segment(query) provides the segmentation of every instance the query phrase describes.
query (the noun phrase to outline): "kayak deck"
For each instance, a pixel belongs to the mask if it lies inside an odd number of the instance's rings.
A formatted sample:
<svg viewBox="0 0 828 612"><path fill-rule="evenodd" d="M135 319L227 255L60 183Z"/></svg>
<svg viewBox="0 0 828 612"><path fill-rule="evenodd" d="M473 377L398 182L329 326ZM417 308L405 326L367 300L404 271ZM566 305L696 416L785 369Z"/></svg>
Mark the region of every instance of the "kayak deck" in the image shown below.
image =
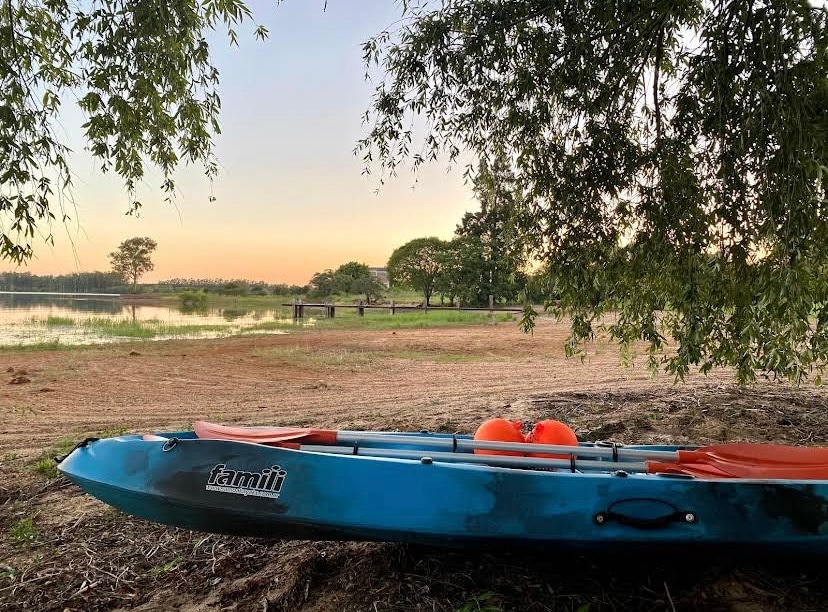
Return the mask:
<svg viewBox="0 0 828 612"><path fill-rule="evenodd" d="M451 453L458 461L437 460L438 451L421 440L437 440L450 445L469 436L377 432L377 436L392 436L399 444L362 442L356 452L347 445L332 445L319 452L234 440L199 438L195 431L119 437L92 441L72 451L58 466L61 472L90 494L132 515L160 523L214 533L296 539L388 540L454 547L506 546L531 547L557 546L627 550L631 547L727 547L798 551L820 554L828 552L828 482L755 479L724 479L630 472L611 468L584 470L529 468L525 465L501 466L469 462L527 458L477 455L467 449ZM674 452L687 447L656 445L623 447L642 452ZM361 453L390 449L413 452L411 457L366 456ZM583 443L583 452L604 447Z"/></svg>

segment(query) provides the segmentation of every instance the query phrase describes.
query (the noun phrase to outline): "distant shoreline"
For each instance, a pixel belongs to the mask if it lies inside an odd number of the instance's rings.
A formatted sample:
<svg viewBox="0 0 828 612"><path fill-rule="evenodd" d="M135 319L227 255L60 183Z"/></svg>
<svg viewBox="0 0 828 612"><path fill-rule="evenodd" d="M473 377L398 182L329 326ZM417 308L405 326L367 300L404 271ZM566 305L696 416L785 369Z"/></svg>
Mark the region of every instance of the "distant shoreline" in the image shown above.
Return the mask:
<svg viewBox="0 0 828 612"><path fill-rule="evenodd" d="M97 293L75 292L61 292L39 291L0 291L0 295L42 295L64 297L104 297L119 298L126 294L110 293Z"/></svg>
<svg viewBox="0 0 828 612"><path fill-rule="evenodd" d="M118 294L119 300L123 303L131 304L154 305L160 305L162 302L161 298L159 294Z"/></svg>
<svg viewBox="0 0 828 612"><path fill-rule="evenodd" d="M77 298L93 298L116 299L125 304L160 305L161 301L159 294L97 293L75 292L28 291L0 291L0 296L4 295L49 296L54 297Z"/></svg>

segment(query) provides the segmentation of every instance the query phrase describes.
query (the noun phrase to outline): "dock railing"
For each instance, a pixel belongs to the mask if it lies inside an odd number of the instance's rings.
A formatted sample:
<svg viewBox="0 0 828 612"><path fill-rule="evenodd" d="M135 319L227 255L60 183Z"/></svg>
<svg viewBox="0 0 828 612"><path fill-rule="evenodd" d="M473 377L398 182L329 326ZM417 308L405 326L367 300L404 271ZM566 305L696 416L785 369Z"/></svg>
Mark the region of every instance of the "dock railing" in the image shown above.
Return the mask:
<svg viewBox="0 0 828 612"><path fill-rule="evenodd" d="M513 313L519 313L525 310L520 307L494 307L494 299L490 296L488 307L467 307L459 305L452 306L416 305L406 305L396 304L393 300L388 304L367 304L363 301L353 304L337 304L330 302L311 303L298 299L283 305L292 307L292 315L294 319L304 319L306 309L324 310L324 317L335 318L337 309L345 309L349 308L356 309L358 316L365 316L365 311L374 309L379 310L387 310L392 316L399 311L417 311L426 313L430 310L441 311L466 311L487 312L491 314L504 312Z"/></svg>

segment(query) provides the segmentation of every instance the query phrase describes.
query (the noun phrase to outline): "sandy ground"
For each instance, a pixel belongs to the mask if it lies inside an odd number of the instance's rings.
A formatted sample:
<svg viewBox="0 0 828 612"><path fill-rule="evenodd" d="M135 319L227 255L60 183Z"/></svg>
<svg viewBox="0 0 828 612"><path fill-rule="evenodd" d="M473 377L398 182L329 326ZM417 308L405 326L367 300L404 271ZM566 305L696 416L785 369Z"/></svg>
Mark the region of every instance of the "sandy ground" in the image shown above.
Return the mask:
<svg viewBox="0 0 828 612"><path fill-rule="evenodd" d="M583 439L692 442L762 440L808 444L828 443L828 392L813 387L793 389L782 383L764 383L748 389L735 386L730 371L692 377L677 387L669 376L652 377L640 358L634 367L622 367L617 349L599 341L587 347L585 360L563 358L567 327L542 319L532 336L523 334L513 325L386 331L330 331L198 341L168 341L65 351L0 353L0 468L13 475L0 486L0 609L281 610L488 610L707 609L739 610L818 609L828 593L817 587L825 579L799 567L782 573L760 569L705 567L689 576L669 568L627 575L618 568L596 570L592 564L549 568L550 559L427 551L393 544L276 542L209 536L160 527L117 514L60 479L49 480L32 470L32 459L61 440L114 429L144 432L177 429L200 419L231 423L412 430L472 431L485 418L501 415L530 422L549 417L569 421ZM10 535L19 522L31 517L38 533L28 543Z"/></svg>

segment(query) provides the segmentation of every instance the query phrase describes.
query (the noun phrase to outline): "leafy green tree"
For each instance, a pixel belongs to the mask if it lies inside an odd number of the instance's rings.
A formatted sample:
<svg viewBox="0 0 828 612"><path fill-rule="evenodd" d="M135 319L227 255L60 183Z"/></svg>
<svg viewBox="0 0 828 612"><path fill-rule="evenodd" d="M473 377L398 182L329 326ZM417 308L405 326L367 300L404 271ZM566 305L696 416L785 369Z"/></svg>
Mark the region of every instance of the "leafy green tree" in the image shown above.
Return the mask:
<svg viewBox="0 0 828 612"><path fill-rule="evenodd" d="M367 264L352 261L341 265L335 270L325 270L314 275L310 282L312 288L311 294L316 297L327 298L335 294L364 294L369 303L381 295L384 288L376 279L372 277Z"/></svg>
<svg viewBox="0 0 828 612"><path fill-rule="evenodd" d="M363 276L353 279L350 286L350 292L355 294L364 295L367 303L369 304L378 300L384 294L385 288L384 284L375 277L369 274L368 276Z"/></svg>
<svg viewBox="0 0 828 612"><path fill-rule="evenodd" d="M87 120L83 126L86 146L103 171L113 171L122 178L130 195L128 209L131 213L142 206L133 196L134 187L144 178L147 163L157 166L163 176L161 188L169 199L175 191L174 172L180 161L202 164L210 178L218 169L213 154L213 138L219 131L219 73L211 61L207 39L211 31L225 28L231 45L239 43L236 28L252 21L252 13L242 0L93 0L77 3L60 0L7 0L0 11L0 186L0 210L7 219L0 231L0 257L20 262L31 257L36 228L49 228L49 220L65 215L55 194L71 188L69 149L56 124L64 102L75 99ZM262 40L268 33L263 26L254 26L254 35Z"/></svg>
<svg viewBox="0 0 828 612"><path fill-rule="evenodd" d="M441 270L442 264L445 259L446 242L434 237L414 239L396 249L392 254L387 264L390 286L408 286L423 293L424 305L428 306Z"/></svg>
<svg viewBox="0 0 828 612"><path fill-rule="evenodd" d="M338 276L354 279L370 277L369 266L366 264L353 261L341 265L336 269L335 274Z"/></svg>
<svg viewBox="0 0 828 612"><path fill-rule="evenodd" d="M692 367L734 366L738 379L746 382L762 372L798 381L809 375L819 376L828 362L828 284L820 273L828 263L828 8L805 0L762 2L673 2L658 0L622 3L533 0L494 3L487 0L458 0L436 4L405 3L402 25L365 43L364 58L384 72L367 118L368 132L357 148L366 162L392 174L409 155L415 168L445 152L451 160L468 150L483 160L502 149L511 165L522 196L519 230L537 258L549 265L560 299L552 311L572 317L572 344L591 338L607 310L619 313L608 333L624 345L643 340L650 346L649 365L683 377Z"/></svg>
<svg viewBox="0 0 828 612"><path fill-rule="evenodd" d="M458 237L469 239L459 241L452 250L459 258L455 266L467 282L464 299L468 303L486 303L490 294L497 301L501 299L514 300L525 287L525 276L523 269L526 263L526 252L524 241L517 228L520 203L522 196L513 173L503 155L496 155L490 167L485 159L480 162L478 170L472 180L474 192L481 207L479 211L465 214L455 232Z"/></svg>
<svg viewBox="0 0 828 612"><path fill-rule="evenodd" d="M354 288L354 283L359 279L366 279L370 277L369 267L365 264L353 261L341 265L334 271L334 285L336 293L344 294L363 293Z"/></svg>
<svg viewBox="0 0 828 612"><path fill-rule="evenodd" d="M544 265L527 275L527 279L525 291L525 297L528 303L535 304L558 299L558 295L554 277L549 269L548 265Z"/></svg>
<svg viewBox="0 0 828 612"><path fill-rule="evenodd" d="M327 298L334 294L336 287L336 279L334 270L328 269L324 271L316 273L309 281L310 289L310 295L316 297Z"/></svg>
<svg viewBox="0 0 828 612"><path fill-rule="evenodd" d="M154 269L154 265L151 259L151 255L157 247L157 243L153 239L146 237L135 237L122 242L117 249L109 255L113 271L132 284L132 292L136 290L138 278L145 273Z"/></svg>
<svg viewBox="0 0 828 612"><path fill-rule="evenodd" d="M473 305L481 302L481 272L485 268L484 249L480 240L475 237L455 237L444 246L439 255L439 273L435 281L435 291L448 298L453 302L459 302L468 305Z"/></svg>

